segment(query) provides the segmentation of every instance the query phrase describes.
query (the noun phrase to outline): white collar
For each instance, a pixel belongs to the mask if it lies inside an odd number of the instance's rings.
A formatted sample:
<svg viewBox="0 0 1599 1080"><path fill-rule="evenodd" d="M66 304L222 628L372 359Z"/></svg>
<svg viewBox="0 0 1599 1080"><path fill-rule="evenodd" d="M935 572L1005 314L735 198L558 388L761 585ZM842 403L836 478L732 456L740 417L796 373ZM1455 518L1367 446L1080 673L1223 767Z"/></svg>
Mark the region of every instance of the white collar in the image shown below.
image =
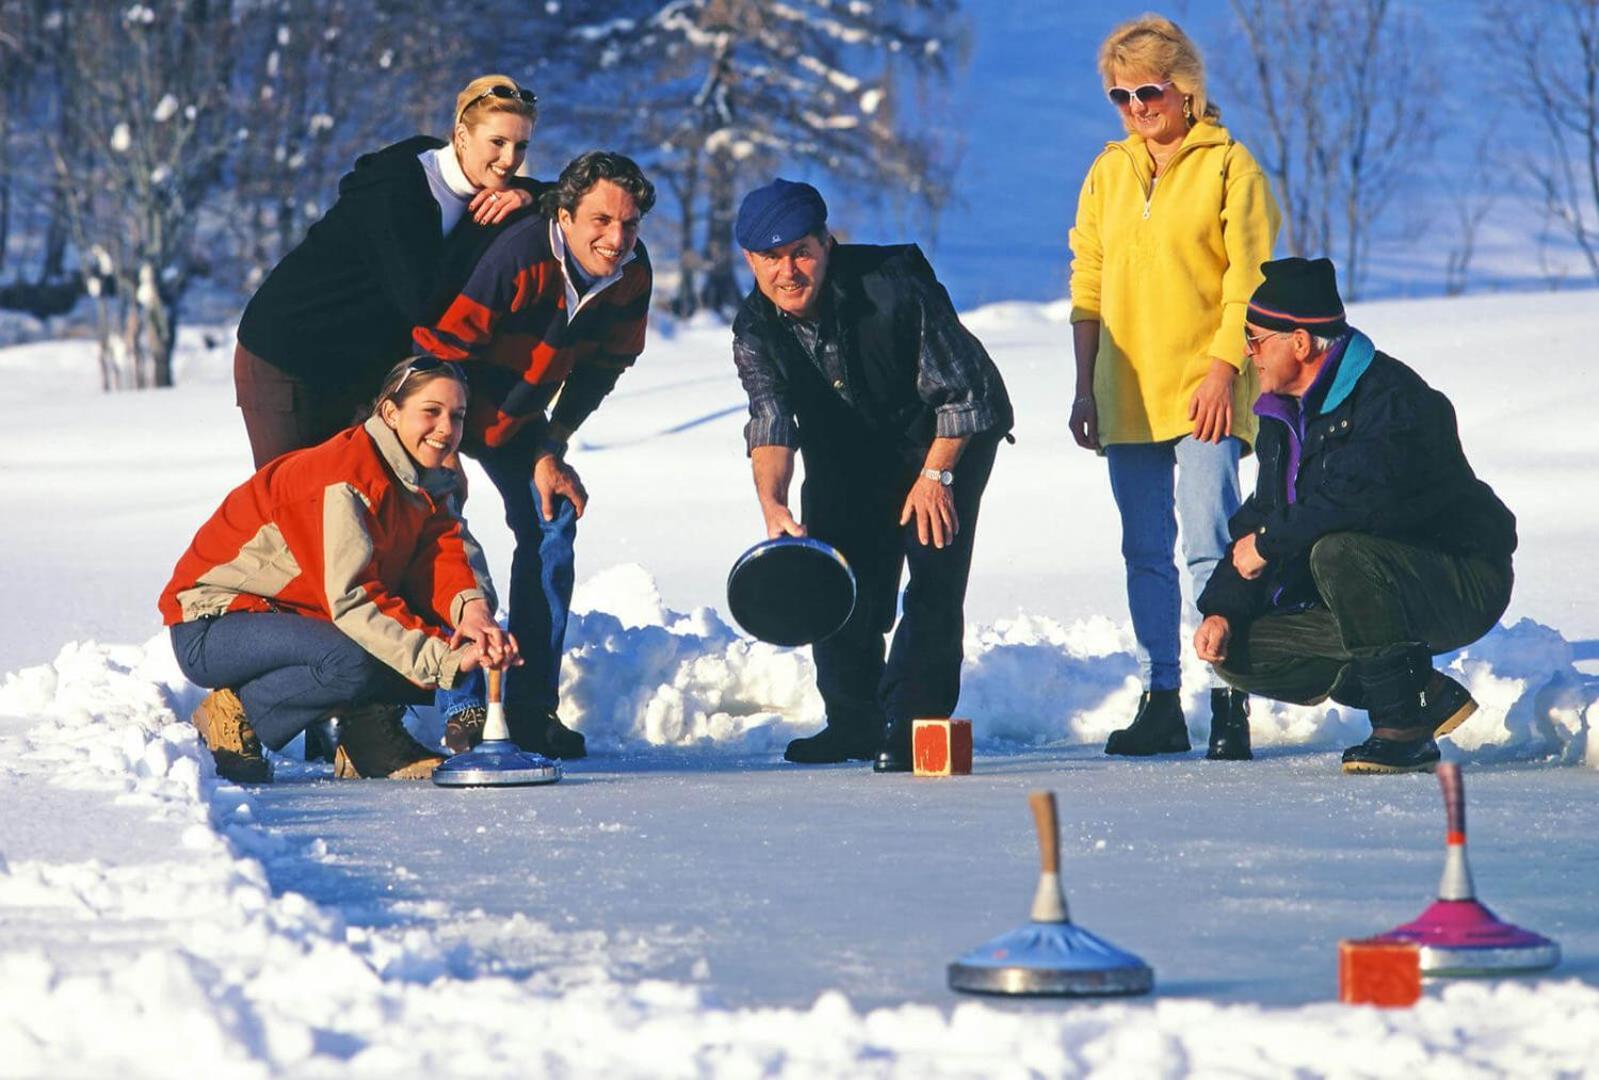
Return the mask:
<svg viewBox="0 0 1599 1080"><path fill-rule="evenodd" d="M451 193L463 200L470 200L480 190L467 179L457 157L453 141L437 151L440 175Z"/></svg>

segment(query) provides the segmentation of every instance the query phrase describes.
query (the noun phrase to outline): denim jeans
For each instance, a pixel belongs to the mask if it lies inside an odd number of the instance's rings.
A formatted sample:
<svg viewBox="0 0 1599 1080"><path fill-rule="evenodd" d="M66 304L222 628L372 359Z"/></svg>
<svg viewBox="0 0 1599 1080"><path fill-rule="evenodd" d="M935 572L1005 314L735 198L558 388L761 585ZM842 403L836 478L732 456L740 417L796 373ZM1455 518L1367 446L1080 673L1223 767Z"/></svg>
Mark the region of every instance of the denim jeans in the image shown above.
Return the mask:
<svg viewBox="0 0 1599 1080"><path fill-rule="evenodd" d="M1105 449L1112 489L1122 522L1122 552L1126 568L1127 590L1143 684L1149 690L1172 690L1180 687L1180 643L1183 602L1175 556L1180 521L1183 553L1193 589L1188 608L1197 621L1192 598L1199 596L1229 545L1228 520L1240 505L1238 466L1242 443L1232 436L1213 444L1189 437L1158 443L1110 445ZM1217 676L1213 686L1227 685Z"/></svg>
<svg viewBox="0 0 1599 1080"><path fill-rule="evenodd" d="M239 696L252 727L265 746L277 751L308 726L343 708L375 702L422 704L430 697L331 624L316 618L283 613L237 612L171 626L170 635L180 671L194 684L211 689L232 688Z"/></svg>
<svg viewBox="0 0 1599 1080"><path fill-rule="evenodd" d="M481 451L475 455L503 499L506 519L515 539L508 596L508 629L516 638L525 664L506 673L504 697L507 712L554 712L558 703L560 669L574 583L576 520L575 506L565 498L556 499L554 519L544 519L541 498L532 483L532 449L523 439L507 447ZM485 687L481 672L476 672L457 689L439 691L434 705L447 716L485 701Z"/></svg>

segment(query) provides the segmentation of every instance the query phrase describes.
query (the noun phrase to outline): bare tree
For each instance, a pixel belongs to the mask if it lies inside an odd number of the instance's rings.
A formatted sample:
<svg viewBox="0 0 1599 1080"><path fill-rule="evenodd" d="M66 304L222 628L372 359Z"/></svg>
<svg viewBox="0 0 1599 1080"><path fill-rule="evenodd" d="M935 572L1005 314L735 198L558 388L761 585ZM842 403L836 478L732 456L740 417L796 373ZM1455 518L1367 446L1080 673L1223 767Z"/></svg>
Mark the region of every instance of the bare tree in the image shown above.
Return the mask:
<svg viewBox="0 0 1599 1080"><path fill-rule="evenodd" d="M179 300L206 263L193 241L201 203L218 184L233 135L226 121L234 30L226 0L169 0L159 13L147 6L76 5L68 14L65 79L80 90L59 131L50 134L55 170L66 199L67 218L96 303L104 384L107 389L171 385ZM88 148L91 166L83 170L74 148Z"/></svg>
<svg viewBox="0 0 1599 1080"><path fill-rule="evenodd" d="M609 128L618 144L650 148L638 156L676 202L682 276L673 307L682 315L704 308L729 311L740 301L731 235L738 184L775 168L824 168L833 180L870 202L912 200L936 210L947 196L935 127L912 134L896 112L902 96L938 84L949 72L957 42L957 0L898 0L870 5L839 0L799 0L784 5L748 0L638 0L611 5L607 22L575 26L571 35L596 67L585 95L595 106L579 115Z"/></svg>
<svg viewBox="0 0 1599 1080"><path fill-rule="evenodd" d="M1540 153L1526 155L1520 166L1546 219L1577 245L1594 277L1599 280L1599 0L1550 0L1531 6L1493 0L1487 5L1496 55L1508 60L1507 77L1515 97L1532 112L1540 128Z"/></svg>
<svg viewBox="0 0 1599 1080"><path fill-rule="evenodd" d="M1372 234L1402 178L1425 164L1440 131L1429 113L1411 108L1409 102L1426 99L1439 80L1420 21L1389 0L1326 0L1311 5L1293 0L1229 0L1247 48L1249 63L1243 76L1233 80L1235 91L1260 120L1264 138L1259 154L1284 209L1284 243L1290 254L1306 256L1338 253L1350 300L1358 298L1368 268Z"/></svg>

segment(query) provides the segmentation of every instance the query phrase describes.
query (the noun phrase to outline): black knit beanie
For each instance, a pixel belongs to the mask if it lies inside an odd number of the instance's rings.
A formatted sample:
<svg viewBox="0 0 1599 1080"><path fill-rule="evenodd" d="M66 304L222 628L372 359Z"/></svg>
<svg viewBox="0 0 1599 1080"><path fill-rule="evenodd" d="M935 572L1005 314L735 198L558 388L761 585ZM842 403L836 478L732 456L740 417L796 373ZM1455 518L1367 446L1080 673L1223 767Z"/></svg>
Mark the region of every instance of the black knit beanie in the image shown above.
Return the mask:
<svg viewBox="0 0 1599 1080"><path fill-rule="evenodd" d="M1262 263L1264 279L1255 291L1249 303L1246 319L1250 324L1274 331L1290 331L1302 328L1314 335L1330 338L1340 335L1348 329L1344 308L1337 287L1334 265L1327 257L1310 260L1294 257Z"/></svg>

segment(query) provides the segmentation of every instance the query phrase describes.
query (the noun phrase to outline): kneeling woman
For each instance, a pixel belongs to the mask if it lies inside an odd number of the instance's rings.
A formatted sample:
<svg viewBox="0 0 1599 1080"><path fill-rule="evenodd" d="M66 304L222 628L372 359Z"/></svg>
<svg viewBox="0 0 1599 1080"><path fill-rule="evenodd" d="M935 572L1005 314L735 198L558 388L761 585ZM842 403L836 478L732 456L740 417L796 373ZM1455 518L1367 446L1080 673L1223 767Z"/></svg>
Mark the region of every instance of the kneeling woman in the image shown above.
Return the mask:
<svg viewBox="0 0 1599 1080"><path fill-rule="evenodd" d="M444 465L460 441L468 391L459 367L419 356L391 369L369 419L316 446L278 457L229 494L192 541L159 601L181 671L196 684L213 689L192 716L222 775L239 782L267 782L272 774L260 744L278 750L312 723L337 715L341 720L339 776L426 778L443 758L411 739L401 722L405 704L429 702L434 690L454 687L477 668L518 662L516 642L493 621L494 599L484 560L457 511L457 474Z"/></svg>

